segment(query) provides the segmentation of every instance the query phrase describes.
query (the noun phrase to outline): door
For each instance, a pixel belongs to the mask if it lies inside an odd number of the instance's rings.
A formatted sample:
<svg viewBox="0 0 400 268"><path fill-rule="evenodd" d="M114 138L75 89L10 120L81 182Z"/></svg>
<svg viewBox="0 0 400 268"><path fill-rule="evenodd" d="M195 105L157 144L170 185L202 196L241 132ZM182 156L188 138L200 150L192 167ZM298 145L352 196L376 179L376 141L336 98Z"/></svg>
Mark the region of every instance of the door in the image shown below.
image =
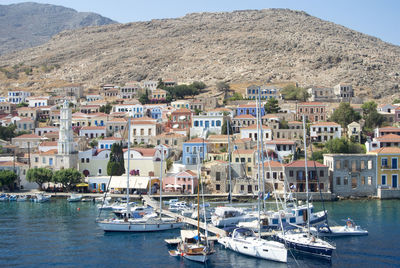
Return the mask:
<svg viewBox="0 0 400 268"><path fill-rule="evenodd" d="M210 126L209 125L209 121L205 121L205 127L207 130Z"/></svg>
<svg viewBox="0 0 400 268"><path fill-rule="evenodd" d="M398 186L398 175L396 174L394 175L392 175L392 186L393 188L397 188Z"/></svg>

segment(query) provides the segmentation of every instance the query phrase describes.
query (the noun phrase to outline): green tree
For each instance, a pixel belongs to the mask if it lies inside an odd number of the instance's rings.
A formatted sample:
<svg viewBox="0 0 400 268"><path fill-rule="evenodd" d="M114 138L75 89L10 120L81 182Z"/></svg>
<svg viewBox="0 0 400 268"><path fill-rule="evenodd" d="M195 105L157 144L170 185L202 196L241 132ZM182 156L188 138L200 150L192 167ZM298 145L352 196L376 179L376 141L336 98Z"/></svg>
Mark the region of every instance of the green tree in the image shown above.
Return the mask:
<svg viewBox="0 0 400 268"><path fill-rule="evenodd" d="M6 140L7 141L11 141L11 137L12 138L16 136L15 132L16 126L13 124L11 124L6 127L4 126L0 126L0 139Z"/></svg>
<svg viewBox="0 0 400 268"><path fill-rule="evenodd" d="M279 123L279 128L282 129L289 129L288 121L287 121L284 119L282 119Z"/></svg>
<svg viewBox="0 0 400 268"><path fill-rule="evenodd" d="M122 144L120 143L114 143L112 146L109 161L107 165L107 173L110 177L112 175L115 176L119 176L125 173L124 159L123 154Z"/></svg>
<svg viewBox="0 0 400 268"><path fill-rule="evenodd" d="M284 99L288 100L292 100L307 101L307 100L310 96L306 89L299 87L294 86L296 85L288 85L281 90L281 92L284 97Z"/></svg>
<svg viewBox="0 0 400 268"><path fill-rule="evenodd" d="M224 100L226 100L231 89L230 86L227 82L221 81L222 82L218 82L216 85L217 90L221 92L224 92Z"/></svg>
<svg viewBox="0 0 400 268"><path fill-rule="evenodd" d="M203 82L196 81L192 83L192 86L198 89L199 90L205 89L207 87L205 83Z"/></svg>
<svg viewBox="0 0 400 268"><path fill-rule="evenodd" d="M354 143L344 138L337 138L329 140L325 144L325 148L328 153L342 153L346 154L361 153L365 153L365 147L358 143Z"/></svg>
<svg viewBox="0 0 400 268"><path fill-rule="evenodd" d="M203 111L197 108L195 108L194 112L197 116L198 115Z"/></svg>
<svg viewBox="0 0 400 268"><path fill-rule="evenodd" d="M159 77L158 81L157 88L162 89L166 88L165 87L165 85L161 77L160 79Z"/></svg>
<svg viewBox="0 0 400 268"><path fill-rule="evenodd" d="M148 92L146 89L145 93L140 96L139 101L141 104L148 104L150 101L148 96Z"/></svg>
<svg viewBox="0 0 400 268"><path fill-rule="evenodd" d="M34 182L38 184L40 189L42 189L42 185L45 183L52 181L53 174L52 170L45 168L33 168L29 169L26 175L26 177L27 181L32 182Z"/></svg>
<svg viewBox="0 0 400 268"><path fill-rule="evenodd" d="M92 139L94 140L91 140L89 144L91 148L94 148L98 146L98 140L96 139Z"/></svg>
<svg viewBox="0 0 400 268"><path fill-rule="evenodd" d="M224 120L223 124L221 128L221 134L223 135L227 135L228 133L228 124L227 120ZM229 134L232 135L233 135L233 131L232 124L230 121L229 126Z"/></svg>
<svg viewBox="0 0 400 268"><path fill-rule="evenodd" d="M100 107L99 111L103 113L110 114L110 113L112 109L112 105L108 103L107 104Z"/></svg>
<svg viewBox="0 0 400 268"><path fill-rule="evenodd" d="M344 128L347 128L347 125L355 121L356 122L360 120L361 118L360 114L353 109L350 104L346 102L342 102L339 106L333 113L330 119L330 120L335 122L341 125L343 129Z"/></svg>
<svg viewBox="0 0 400 268"><path fill-rule="evenodd" d="M28 103L22 102L16 105L18 106L15 107L19 108L24 107L28 107Z"/></svg>
<svg viewBox="0 0 400 268"><path fill-rule="evenodd" d="M66 169L62 169L57 171L53 174L52 181L55 183L61 183L69 192L73 185L81 182L83 178L83 174L77 170L73 168L70 168Z"/></svg>
<svg viewBox="0 0 400 268"><path fill-rule="evenodd" d="M269 98L264 107L265 108L265 112L269 114L274 113L278 113L280 112L280 108L278 104L278 100L275 98Z"/></svg>
<svg viewBox="0 0 400 268"><path fill-rule="evenodd" d="M16 173L10 170L1 170L0 173L0 186L2 189L5 185L6 186L11 189L13 189L13 184L17 178L17 177Z"/></svg>
<svg viewBox="0 0 400 268"><path fill-rule="evenodd" d="M375 128L381 126L384 120L384 117L380 114L378 113L377 108L377 104L373 101L368 101L370 102L366 102L362 105L363 113L363 118L365 121L364 127L367 131L371 131Z"/></svg>
<svg viewBox="0 0 400 268"><path fill-rule="evenodd" d="M238 100L243 100L243 98L242 94L238 93L239 92L234 92L233 95L229 100L233 101Z"/></svg>

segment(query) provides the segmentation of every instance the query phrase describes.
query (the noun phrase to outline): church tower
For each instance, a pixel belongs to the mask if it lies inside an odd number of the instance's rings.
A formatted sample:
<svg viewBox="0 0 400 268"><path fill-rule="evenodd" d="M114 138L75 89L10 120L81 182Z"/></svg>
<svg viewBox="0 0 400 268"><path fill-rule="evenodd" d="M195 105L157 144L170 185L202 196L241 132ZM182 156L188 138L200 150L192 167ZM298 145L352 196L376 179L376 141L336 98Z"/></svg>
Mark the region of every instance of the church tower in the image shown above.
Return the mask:
<svg viewBox="0 0 400 268"><path fill-rule="evenodd" d="M73 153L75 153L72 127L72 112L68 101L64 101L63 105L60 111L60 125L59 132L58 151L58 155L69 155Z"/></svg>

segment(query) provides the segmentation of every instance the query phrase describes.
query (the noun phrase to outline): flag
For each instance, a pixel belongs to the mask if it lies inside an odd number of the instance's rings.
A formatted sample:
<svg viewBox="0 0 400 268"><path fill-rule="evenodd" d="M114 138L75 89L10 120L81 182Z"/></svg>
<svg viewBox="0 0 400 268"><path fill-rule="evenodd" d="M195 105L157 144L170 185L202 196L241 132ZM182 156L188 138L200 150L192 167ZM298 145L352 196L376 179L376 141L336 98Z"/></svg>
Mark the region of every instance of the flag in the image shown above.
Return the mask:
<svg viewBox="0 0 400 268"><path fill-rule="evenodd" d="M265 195L264 200L266 200L270 198L270 192L268 192L266 196Z"/></svg>
<svg viewBox="0 0 400 268"><path fill-rule="evenodd" d="M192 238L195 239L197 242L199 240L199 236L197 235L194 237Z"/></svg>
<svg viewBox="0 0 400 268"><path fill-rule="evenodd" d="M259 196L258 194L259 198L259 199L263 199L263 192L259 192Z"/></svg>

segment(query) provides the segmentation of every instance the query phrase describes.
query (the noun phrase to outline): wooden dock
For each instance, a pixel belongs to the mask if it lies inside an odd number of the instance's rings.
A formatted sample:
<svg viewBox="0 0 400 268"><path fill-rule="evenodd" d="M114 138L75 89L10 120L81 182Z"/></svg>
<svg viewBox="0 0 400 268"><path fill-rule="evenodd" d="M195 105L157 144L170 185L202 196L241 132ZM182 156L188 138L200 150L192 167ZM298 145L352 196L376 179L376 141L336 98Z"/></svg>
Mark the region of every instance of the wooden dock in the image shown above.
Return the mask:
<svg viewBox="0 0 400 268"><path fill-rule="evenodd" d="M162 210L162 212L161 213L167 216L174 218L180 219L181 221L186 223L197 227L198 223L198 221L181 215L176 213L174 213L168 210ZM207 231L215 234L218 236L226 236L226 232L225 231L210 224L207 224ZM146 196L142 196L143 200L149 205L154 208L158 212L160 212L159 202L156 201L149 197L150 196L144 195ZM206 227L205 223L204 222L200 222L200 228L205 229Z"/></svg>

